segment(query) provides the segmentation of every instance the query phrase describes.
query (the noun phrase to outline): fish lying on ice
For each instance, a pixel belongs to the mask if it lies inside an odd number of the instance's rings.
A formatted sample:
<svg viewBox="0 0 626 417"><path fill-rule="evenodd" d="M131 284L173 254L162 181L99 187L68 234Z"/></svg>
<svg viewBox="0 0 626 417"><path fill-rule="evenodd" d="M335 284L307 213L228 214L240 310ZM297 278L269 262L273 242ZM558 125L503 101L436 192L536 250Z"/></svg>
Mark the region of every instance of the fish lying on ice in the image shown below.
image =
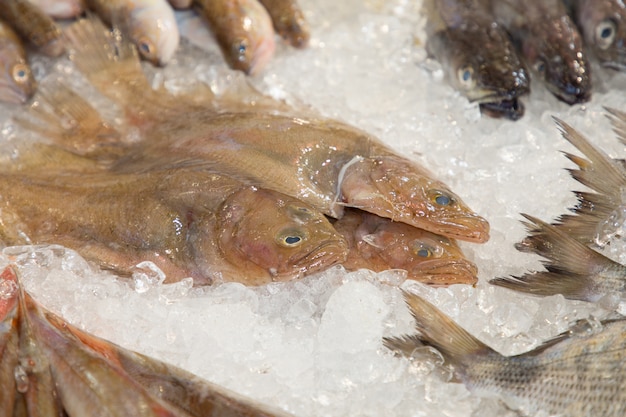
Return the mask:
<svg viewBox="0 0 626 417"><path fill-rule="evenodd" d="M518 291L544 296L562 294L565 298L589 301L597 301L606 296L615 296L622 299L626 293L626 267L612 260L597 252L570 236L563 229L548 224L528 215L523 215L529 222L525 223L529 231L529 235L516 245L517 249L524 252L535 253L547 259L544 263L546 271L527 273L520 277L495 278L489 283Z"/></svg>
<svg viewBox="0 0 626 417"><path fill-rule="evenodd" d="M179 44L179 34L173 10L166 0L86 0L86 4L108 23L118 26L124 34L129 37L136 46L141 56L155 65L165 65L173 56Z"/></svg>
<svg viewBox="0 0 626 417"><path fill-rule="evenodd" d="M583 45L583 39L561 0L534 0L523 2L512 0L490 0L492 10L496 19L508 30L526 62L557 98L569 104L587 102L591 97L591 88L590 67Z"/></svg>
<svg viewBox="0 0 626 417"><path fill-rule="evenodd" d="M334 228L345 237L350 248L347 259L342 264L348 270L365 268L378 272L391 269L399 269L407 271L407 278L436 286L445 286L455 284L467 284L472 285L477 282L477 267L466 258L455 241L399 222L395 222L360 210L346 210L343 217L333 223Z"/></svg>
<svg viewBox="0 0 626 417"><path fill-rule="evenodd" d="M509 406L522 411L526 415L535 415L539 412L566 417L620 417L626 415L626 320L604 322L601 329L597 330L589 326L579 326L547 342L531 351L515 356L503 356L484 344L460 327L431 304L414 294L405 293L405 298L416 323L417 335L385 338L384 343L389 348L409 357L415 348L423 344L432 346L439 350L448 364L452 365L455 379L465 384L469 390L481 395L496 396L505 400Z"/></svg>
<svg viewBox="0 0 626 417"><path fill-rule="evenodd" d="M41 306L21 287L14 269L7 266L0 276L1 297L0 302L0 408L4 416L23 417L45 416L52 417L75 416L92 416L97 409L99 415L116 416L175 417L289 417L288 413L253 401L231 391L197 377L179 368L123 348L80 330Z"/></svg>
<svg viewBox="0 0 626 417"><path fill-rule="evenodd" d="M414 162L400 156L367 133L335 121L274 113L266 109L260 110L252 105L239 104L240 110L217 111L212 107L200 106L184 97L172 95L163 89L145 91L136 87L148 84L135 58L124 45L111 45L112 41L94 20L82 20L67 30L73 50L72 58L78 67L102 93L120 101L130 120L137 124L145 140L140 140L113 169L119 172L154 169L158 167L183 166L216 170L252 185L274 190L302 200L333 217L341 217L344 206L358 208L449 237L481 243L488 239L488 223L472 211L444 184ZM119 50L125 56L119 57L115 55ZM104 46L106 53L99 53Z"/></svg>
<svg viewBox="0 0 626 417"><path fill-rule="evenodd" d="M0 18L11 25L20 36L25 39L42 52L50 56L58 56L65 51L61 30L55 23L50 16L46 15L39 7L31 3L27 0L0 0Z"/></svg>
<svg viewBox="0 0 626 417"><path fill-rule="evenodd" d="M276 192L244 185L238 181L220 174L203 171L161 171L153 173L118 175L69 168L75 164L59 150L53 156L59 165L54 170L49 163L31 163L28 170L0 172L0 190L2 213L1 237L5 244L57 243L76 250L86 258L97 262L103 267L128 275L140 261L152 261L165 273L169 282L192 276L195 284L210 284L215 281L237 281L252 285L293 279L322 270L345 259L347 251L346 241L332 227L325 217L307 204ZM37 160L36 150L32 150L23 157Z"/></svg>
<svg viewBox="0 0 626 417"><path fill-rule="evenodd" d="M523 116L524 108L519 97L529 94L529 73L518 55L506 31L492 16L485 0L425 0L423 6L426 17L427 50L442 66L448 82L472 102L480 103L481 112L492 117L501 117L516 120Z"/></svg>
<svg viewBox="0 0 626 417"><path fill-rule="evenodd" d="M603 66L622 71L626 69L626 6L622 0L566 0L583 35L587 46L593 51Z"/></svg>
<svg viewBox="0 0 626 417"><path fill-rule="evenodd" d="M275 48L274 31L271 18L266 9L256 0L193 0L200 12L208 21L226 60L232 68L240 70L250 74L258 73L273 56Z"/></svg>
<svg viewBox="0 0 626 417"><path fill-rule="evenodd" d="M36 86L36 82L26 59L26 54L21 41L17 35L6 22L0 21L0 68L2 72L0 76L0 101L16 103L24 103L31 98L35 91Z"/></svg>

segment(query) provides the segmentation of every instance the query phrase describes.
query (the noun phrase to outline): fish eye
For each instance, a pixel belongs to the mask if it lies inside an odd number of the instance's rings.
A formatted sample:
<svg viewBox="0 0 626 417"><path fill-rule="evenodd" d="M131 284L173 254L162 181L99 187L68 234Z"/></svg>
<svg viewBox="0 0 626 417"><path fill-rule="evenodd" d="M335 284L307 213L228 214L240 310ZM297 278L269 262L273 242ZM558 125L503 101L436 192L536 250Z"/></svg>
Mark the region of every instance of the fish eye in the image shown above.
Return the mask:
<svg viewBox="0 0 626 417"><path fill-rule="evenodd" d="M545 72L546 66L545 62L541 59L540 59L536 61L533 66L535 71L541 74L542 74Z"/></svg>
<svg viewBox="0 0 626 417"><path fill-rule="evenodd" d="M241 62L245 62L247 59L248 45L248 41L245 39L241 39L240 41L236 42L233 46L233 50L234 54L237 58L237 60Z"/></svg>
<svg viewBox="0 0 626 417"><path fill-rule="evenodd" d="M443 248L435 244L435 246L426 242L422 240L415 240L412 245L413 251L415 255L421 258L433 258L433 257L437 258L442 256L443 252Z"/></svg>
<svg viewBox="0 0 626 417"><path fill-rule="evenodd" d="M451 196L443 192L438 190L434 190L431 194L431 200L435 203L440 206L448 206L453 204L455 199Z"/></svg>
<svg viewBox="0 0 626 417"><path fill-rule="evenodd" d="M27 82L30 78L30 72L28 67L24 64L17 64L13 67L12 72L12 76L13 80L19 84L23 84Z"/></svg>
<svg viewBox="0 0 626 417"><path fill-rule="evenodd" d="M604 50L608 48L613 42L615 38L616 32L616 25L614 21L610 19L608 19L601 22L596 26L595 33L595 41L599 48Z"/></svg>
<svg viewBox="0 0 626 417"><path fill-rule="evenodd" d="M474 73L474 69L470 66L465 66L457 69L457 77L460 84L463 88L468 89L473 88L475 84Z"/></svg>
<svg viewBox="0 0 626 417"><path fill-rule="evenodd" d="M137 42L138 49L141 55L145 58L151 61L155 60L156 54L156 49L152 42L146 37L141 37Z"/></svg>
<svg viewBox="0 0 626 417"><path fill-rule="evenodd" d="M306 239L306 235L302 231L291 229L282 231L278 236L277 239L278 244L285 247L290 248L296 247L303 243Z"/></svg>

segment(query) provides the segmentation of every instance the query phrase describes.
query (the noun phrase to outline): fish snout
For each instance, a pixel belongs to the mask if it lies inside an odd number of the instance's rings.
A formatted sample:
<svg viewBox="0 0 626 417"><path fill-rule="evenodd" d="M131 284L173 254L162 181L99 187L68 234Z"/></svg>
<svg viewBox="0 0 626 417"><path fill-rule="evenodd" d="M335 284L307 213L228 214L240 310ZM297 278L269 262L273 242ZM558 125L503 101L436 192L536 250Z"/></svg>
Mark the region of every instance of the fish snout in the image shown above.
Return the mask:
<svg viewBox="0 0 626 417"><path fill-rule="evenodd" d="M477 283L477 276L478 270L475 264L466 259L435 259L428 261L422 262L414 268L408 271L408 278L420 281L426 284L438 286L444 286L456 284L464 284L473 285Z"/></svg>

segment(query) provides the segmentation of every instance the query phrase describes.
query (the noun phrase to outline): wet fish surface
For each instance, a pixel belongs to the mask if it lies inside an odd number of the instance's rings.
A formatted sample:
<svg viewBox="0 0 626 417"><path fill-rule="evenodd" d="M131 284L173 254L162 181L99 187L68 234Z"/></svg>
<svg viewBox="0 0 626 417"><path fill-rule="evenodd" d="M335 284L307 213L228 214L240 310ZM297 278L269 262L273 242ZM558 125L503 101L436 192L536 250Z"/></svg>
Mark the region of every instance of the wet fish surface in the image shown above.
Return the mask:
<svg viewBox="0 0 626 417"><path fill-rule="evenodd" d="M0 78L0 100L2 101L21 104L30 99L34 93L36 88L36 82L27 61L25 50L19 37L7 23L0 21L0 67L2 71Z"/></svg>
<svg viewBox="0 0 626 417"><path fill-rule="evenodd" d="M336 230L346 238L350 250L347 258L342 265L348 270L365 268L378 272L391 269L399 269L407 271L407 278L436 286L445 286L455 284L467 284L472 285L477 282L477 267L466 258L455 241L411 226L359 210L348 209L342 218L332 223Z"/></svg>
<svg viewBox="0 0 626 417"><path fill-rule="evenodd" d="M50 56L58 56L65 51L61 31L50 16L46 15L39 7L31 3L27 0L0 0L0 18L11 25L20 36L28 41L42 52Z"/></svg>
<svg viewBox="0 0 626 417"><path fill-rule="evenodd" d="M603 66L622 71L626 69L626 6L622 0L566 0L565 3L569 6L589 48L593 51Z"/></svg>
<svg viewBox="0 0 626 417"><path fill-rule="evenodd" d="M496 22L489 9L489 4L481 0L424 0L424 13L427 17L426 29L428 38L426 46L428 51L442 66L448 82L472 102L478 102L482 113L492 117L501 117L516 121L523 116L525 110L519 98L530 92L528 70L518 54L505 29Z"/></svg>
<svg viewBox="0 0 626 417"><path fill-rule="evenodd" d="M415 294L405 293L405 298L416 323L417 335L385 338L384 342L387 347L407 356L417 347L424 345L432 346L441 352L446 362L453 367L455 380L464 383L470 391L482 395L497 396L506 401L509 406L520 410L526 415L534 415L539 412L567 417L590 417L594 416L617 417L626 415L626 337L626 320L606 321L599 330L592 325L579 325L533 350L516 356L503 356L475 338L432 305Z"/></svg>
<svg viewBox="0 0 626 417"><path fill-rule="evenodd" d="M526 62L535 72L544 83L551 93L561 100L569 104L583 103L591 98L591 87L590 66L583 45L583 40L574 22L570 17L562 0L533 0L522 2L511 0L490 0L492 10L496 19L508 30Z"/></svg>
<svg viewBox="0 0 626 417"><path fill-rule="evenodd" d="M266 8L272 19L273 25L277 33L281 35L284 39L288 40L291 45L298 48L303 48L307 46L310 38L310 31L301 9L298 5L296 0L259 0Z"/></svg>

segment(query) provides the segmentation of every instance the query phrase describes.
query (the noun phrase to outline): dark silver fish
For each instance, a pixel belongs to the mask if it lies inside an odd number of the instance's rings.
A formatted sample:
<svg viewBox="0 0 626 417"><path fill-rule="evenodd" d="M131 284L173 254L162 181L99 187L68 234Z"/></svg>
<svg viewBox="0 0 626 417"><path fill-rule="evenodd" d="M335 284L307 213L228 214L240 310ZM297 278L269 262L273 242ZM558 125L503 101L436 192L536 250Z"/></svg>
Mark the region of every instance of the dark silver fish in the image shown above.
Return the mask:
<svg viewBox="0 0 626 417"><path fill-rule="evenodd" d="M622 71L626 70L626 4L621 0L566 0L583 35L587 46L592 50L604 66Z"/></svg>
<svg viewBox="0 0 626 417"><path fill-rule="evenodd" d="M580 324L531 351L515 356L503 356L480 341L459 326L428 302L413 294L405 293L405 298L416 323L417 335L385 338L384 345L409 357L415 348L424 344L435 347L453 369L455 379L465 384L469 390L480 395L499 396L510 406L521 411L526 415L535 415L539 412L566 417L623 417L626 413L626 320L605 322L599 330L590 325Z"/></svg>
<svg viewBox="0 0 626 417"><path fill-rule="evenodd" d="M583 48L583 40L575 24L568 14L562 0L533 0L522 2L515 0L491 0L491 8L496 18L508 31L528 64L543 81L548 89L559 99L569 104L587 102L591 96L590 66Z"/></svg>
<svg viewBox="0 0 626 417"><path fill-rule="evenodd" d="M524 107L519 99L530 92L528 73L505 29L496 22L485 2L480 0L425 0L423 8L428 20L426 26L428 38L427 43L427 51L439 61L444 69L448 82L471 101L480 103L481 112L492 117L502 117L514 120L521 118L524 113Z"/></svg>

